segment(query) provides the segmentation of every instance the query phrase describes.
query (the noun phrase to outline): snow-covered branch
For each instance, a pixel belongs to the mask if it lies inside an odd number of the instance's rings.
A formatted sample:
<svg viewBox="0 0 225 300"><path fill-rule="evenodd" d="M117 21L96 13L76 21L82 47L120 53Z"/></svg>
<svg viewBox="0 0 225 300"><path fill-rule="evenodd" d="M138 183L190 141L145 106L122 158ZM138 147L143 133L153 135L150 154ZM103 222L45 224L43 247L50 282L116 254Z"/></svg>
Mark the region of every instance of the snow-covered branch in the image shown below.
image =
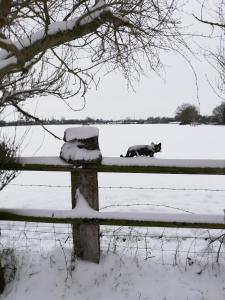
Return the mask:
<svg viewBox="0 0 225 300"><path fill-rule="evenodd" d="M54 48L62 44L78 39L95 31L102 25L106 23L115 23L119 26L132 26L127 19L120 18L118 14L114 14L106 5L101 6L97 5L96 9L91 9L85 14L77 18L67 21L55 22L49 25L47 33L44 29L38 31L23 39L18 40L14 43L8 40L0 39L0 47L5 50L0 51L0 79L7 74L21 71L25 64L27 63L40 53L49 49ZM16 59L18 63L14 63Z"/></svg>

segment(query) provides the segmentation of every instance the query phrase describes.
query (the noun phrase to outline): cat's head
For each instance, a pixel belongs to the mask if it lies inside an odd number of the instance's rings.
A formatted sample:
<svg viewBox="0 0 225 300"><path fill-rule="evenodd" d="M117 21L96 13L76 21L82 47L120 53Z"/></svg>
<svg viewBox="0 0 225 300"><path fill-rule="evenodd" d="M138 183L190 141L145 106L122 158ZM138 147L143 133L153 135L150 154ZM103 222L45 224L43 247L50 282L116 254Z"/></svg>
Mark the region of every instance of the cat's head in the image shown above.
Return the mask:
<svg viewBox="0 0 225 300"><path fill-rule="evenodd" d="M154 144L154 152L157 153L155 152L160 152L161 150L161 143L157 144Z"/></svg>

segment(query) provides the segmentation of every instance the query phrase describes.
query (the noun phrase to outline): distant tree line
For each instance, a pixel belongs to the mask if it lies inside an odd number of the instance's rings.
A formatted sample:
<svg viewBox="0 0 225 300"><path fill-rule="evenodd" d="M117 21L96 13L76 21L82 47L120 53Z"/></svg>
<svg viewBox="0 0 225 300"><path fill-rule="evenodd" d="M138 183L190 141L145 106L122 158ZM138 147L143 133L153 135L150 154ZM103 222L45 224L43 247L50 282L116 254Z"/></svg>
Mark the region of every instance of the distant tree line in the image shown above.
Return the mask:
<svg viewBox="0 0 225 300"><path fill-rule="evenodd" d="M137 118L139 119L131 118L121 119L117 120L96 118L87 117L86 119L67 119L63 118L60 120L53 118L49 120L41 120L43 125L54 125L75 124L89 125L96 124L150 124L165 123L163 124L169 123L174 121L174 118L170 117L150 117L146 119ZM18 119L20 120L8 122L3 120L0 120L0 127L9 126L23 126L36 125L40 125L40 122L34 120Z"/></svg>
<svg viewBox="0 0 225 300"><path fill-rule="evenodd" d="M75 124L79 125L106 124L166 124L174 122L178 122L182 125L191 124L218 124L225 125L225 101L218 106L213 109L212 114L208 116L200 114L198 109L195 105L187 104L183 104L177 108L176 112L174 117L149 117L144 119L140 118L132 118L128 117L125 119L121 119L117 120L96 118L87 117L86 119L65 119L64 117L60 120L54 119L56 118L42 120L42 125L54 125ZM0 119L0 127L7 126L20 126L39 125L40 123L39 121L31 120L24 117L16 121L8 122Z"/></svg>
<svg viewBox="0 0 225 300"><path fill-rule="evenodd" d="M212 112L212 115L206 116L200 114L198 109L196 106L188 104L184 104L178 107L175 114L175 120L179 122L183 125L190 124L216 124L225 125L225 101L223 101L220 105L214 108Z"/></svg>

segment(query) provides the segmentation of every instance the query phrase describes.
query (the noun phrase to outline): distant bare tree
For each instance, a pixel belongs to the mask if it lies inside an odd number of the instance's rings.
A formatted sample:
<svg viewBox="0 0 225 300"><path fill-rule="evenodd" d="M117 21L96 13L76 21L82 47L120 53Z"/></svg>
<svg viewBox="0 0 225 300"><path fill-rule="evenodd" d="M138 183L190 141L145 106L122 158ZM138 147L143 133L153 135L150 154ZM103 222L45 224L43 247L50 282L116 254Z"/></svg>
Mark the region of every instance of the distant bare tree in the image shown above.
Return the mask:
<svg viewBox="0 0 225 300"><path fill-rule="evenodd" d="M221 104L213 109L213 114L212 112L213 118L213 120L217 123L221 124L225 124L225 102L222 102Z"/></svg>
<svg viewBox="0 0 225 300"><path fill-rule="evenodd" d="M177 8L176 0L67 0L0 0L0 110L8 106L14 106L19 112L29 117L33 117L21 107L26 99L38 96L53 95L65 100L77 94L84 95L92 81L94 83L96 73L103 65L107 67L109 72L116 69L120 70L128 80L138 77L143 71L142 66L143 58L146 58L152 70L157 71L160 66L160 54L161 50L167 51L176 47L179 51L185 44L178 29L179 23L176 12Z"/></svg>
<svg viewBox="0 0 225 300"><path fill-rule="evenodd" d="M179 106L176 111L175 115L175 119L181 122L181 124L186 125L186 124L190 124L194 123L198 121L199 115L197 107L193 105L188 104L184 104L180 106Z"/></svg>

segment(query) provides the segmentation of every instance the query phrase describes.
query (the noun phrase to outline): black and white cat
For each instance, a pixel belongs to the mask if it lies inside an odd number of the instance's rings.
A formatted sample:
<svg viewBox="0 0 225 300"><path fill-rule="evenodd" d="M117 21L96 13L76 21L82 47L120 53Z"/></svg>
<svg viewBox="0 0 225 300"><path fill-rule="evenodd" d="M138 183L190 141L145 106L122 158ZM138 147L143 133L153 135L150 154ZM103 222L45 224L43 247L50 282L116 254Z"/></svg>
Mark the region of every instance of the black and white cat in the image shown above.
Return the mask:
<svg viewBox="0 0 225 300"><path fill-rule="evenodd" d="M137 145L129 147L125 156L126 157L143 156L148 156L152 157L155 155L153 154L161 151L161 143L157 144L152 143L149 145ZM120 157L125 157L122 155L120 155Z"/></svg>

